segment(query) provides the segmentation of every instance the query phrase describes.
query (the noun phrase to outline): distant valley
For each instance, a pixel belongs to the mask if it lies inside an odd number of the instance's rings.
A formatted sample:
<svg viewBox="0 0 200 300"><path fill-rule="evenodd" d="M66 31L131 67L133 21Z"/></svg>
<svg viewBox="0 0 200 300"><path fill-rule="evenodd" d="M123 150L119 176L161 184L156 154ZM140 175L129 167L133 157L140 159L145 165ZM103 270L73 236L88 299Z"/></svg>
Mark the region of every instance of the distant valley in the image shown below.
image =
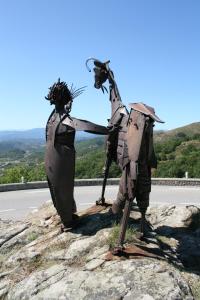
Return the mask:
<svg viewBox="0 0 200 300"><path fill-rule="evenodd" d="M11 142L17 141L27 142L27 140L33 141L41 141L45 142L45 128L33 128L35 129L23 130L16 130L0 131L0 142L5 141L13 141ZM77 131L79 132L76 132L76 139L77 141L94 138L95 135L93 135L89 133L81 131Z"/></svg>
<svg viewBox="0 0 200 300"><path fill-rule="evenodd" d="M38 180L45 180L44 163L45 141L45 132L44 128L38 128L24 131L0 131L0 183L13 182L20 182L21 176L25 177L27 181ZM183 127L178 128L168 131L155 131L154 136L155 151L158 159L158 169L154 171L153 176L162 177L184 177L186 171L192 177L200 178L200 122L196 122ZM102 170L105 159L105 137L101 136L97 136L84 132L77 132L75 145L76 149L76 178L87 178L102 177ZM120 172L117 166L113 163L110 173L110 177L115 177L120 176Z"/></svg>

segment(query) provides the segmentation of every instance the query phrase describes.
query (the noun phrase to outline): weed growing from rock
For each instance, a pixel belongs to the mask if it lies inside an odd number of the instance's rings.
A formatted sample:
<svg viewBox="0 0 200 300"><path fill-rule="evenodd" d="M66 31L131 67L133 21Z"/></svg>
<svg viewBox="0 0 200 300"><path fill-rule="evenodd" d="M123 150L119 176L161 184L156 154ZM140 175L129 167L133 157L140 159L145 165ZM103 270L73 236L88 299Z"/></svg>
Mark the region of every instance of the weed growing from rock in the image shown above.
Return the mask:
<svg viewBox="0 0 200 300"><path fill-rule="evenodd" d="M28 242L31 242L35 240L39 237L39 233L37 232L30 232L27 237Z"/></svg>
<svg viewBox="0 0 200 300"><path fill-rule="evenodd" d="M114 223L110 234L108 239L108 243L110 247L111 248L112 248L117 245L116 244L119 236L120 229L120 225L115 223ZM136 228L132 227L134 226L130 226L128 227L127 227L125 239L125 243L129 243L130 244L138 239L136 237L137 232Z"/></svg>

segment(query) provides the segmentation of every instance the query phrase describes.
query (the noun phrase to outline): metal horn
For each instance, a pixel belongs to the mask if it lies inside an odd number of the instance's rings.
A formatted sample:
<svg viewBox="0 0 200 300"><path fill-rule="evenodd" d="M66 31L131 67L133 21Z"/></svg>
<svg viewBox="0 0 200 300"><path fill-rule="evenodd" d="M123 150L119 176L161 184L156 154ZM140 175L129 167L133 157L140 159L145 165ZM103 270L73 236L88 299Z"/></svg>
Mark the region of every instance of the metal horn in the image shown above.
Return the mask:
<svg viewBox="0 0 200 300"><path fill-rule="evenodd" d="M98 61L99 63L103 63L101 61L95 58L91 58L93 57L87 59L85 65L86 63L86 67L90 73L91 71L91 70L88 65L88 62L91 61Z"/></svg>

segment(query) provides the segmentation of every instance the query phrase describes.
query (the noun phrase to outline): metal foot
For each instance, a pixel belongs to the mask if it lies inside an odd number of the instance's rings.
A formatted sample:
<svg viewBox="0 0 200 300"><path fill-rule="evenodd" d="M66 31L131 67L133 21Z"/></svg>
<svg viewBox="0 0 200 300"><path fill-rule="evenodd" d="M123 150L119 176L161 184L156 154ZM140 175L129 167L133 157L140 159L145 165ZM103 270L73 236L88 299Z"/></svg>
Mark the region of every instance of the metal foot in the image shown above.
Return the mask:
<svg viewBox="0 0 200 300"><path fill-rule="evenodd" d="M104 206L106 203L105 202L105 198L104 197L102 198L98 198L100 199L96 201L96 205L100 205Z"/></svg>
<svg viewBox="0 0 200 300"><path fill-rule="evenodd" d="M112 254L116 256L120 256L123 255L124 251L125 248L121 245L117 245L119 246L115 246L111 252Z"/></svg>
<svg viewBox="0 0 200 300"><path fill-rule="evenodd" d="M149 236L147 235L151 234L149 233L153 231L153 228L151 224L146 220L145 216L142 216L140 226L140 238L147 237Z"/></svg>

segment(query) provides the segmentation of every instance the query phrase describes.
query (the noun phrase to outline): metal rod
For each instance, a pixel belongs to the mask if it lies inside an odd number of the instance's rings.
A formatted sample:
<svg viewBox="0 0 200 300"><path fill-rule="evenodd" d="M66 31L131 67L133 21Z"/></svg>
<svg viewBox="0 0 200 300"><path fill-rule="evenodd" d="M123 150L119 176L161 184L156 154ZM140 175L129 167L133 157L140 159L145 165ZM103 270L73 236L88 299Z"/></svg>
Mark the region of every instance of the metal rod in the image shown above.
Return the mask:
<svg viewBox="0 0 200 300"><path fill-rule="evenodd" d="M128 222L130 214L130 213L132 202L134 200L126 198L125 206L121 222L119 237L117 243L117 247L123 247L123 245L125 238Z"/></svg>
<svg viewBox="0 0 200 300"><path fill-rule="evenodd" d="M96 202L97 205L105 205L105 197L104 197L106 185L109 172L109 170L111 163L110 158L107 156L105 167L104 177L103 182L101 196L99 200L97 201Z"/></svg>

